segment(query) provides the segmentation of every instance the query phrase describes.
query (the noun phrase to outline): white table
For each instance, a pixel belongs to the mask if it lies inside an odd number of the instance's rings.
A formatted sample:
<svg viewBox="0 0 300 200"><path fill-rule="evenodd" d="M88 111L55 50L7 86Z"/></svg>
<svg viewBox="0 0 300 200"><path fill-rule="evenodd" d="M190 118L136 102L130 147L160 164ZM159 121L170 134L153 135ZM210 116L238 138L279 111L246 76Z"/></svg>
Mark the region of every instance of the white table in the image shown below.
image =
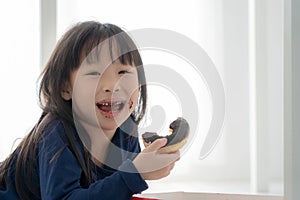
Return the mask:
<svg viewBox="0 0 300 200"><path fill-rule="evenodd" d="M146 197L150 198L150 197L159 199L168 200L282 200L285 198L282 196L260 195L253 195L235 194L231 194L211 193L200 193L180 192L170 192L166 193L146 193L138 196L141 197Z"/></svg>

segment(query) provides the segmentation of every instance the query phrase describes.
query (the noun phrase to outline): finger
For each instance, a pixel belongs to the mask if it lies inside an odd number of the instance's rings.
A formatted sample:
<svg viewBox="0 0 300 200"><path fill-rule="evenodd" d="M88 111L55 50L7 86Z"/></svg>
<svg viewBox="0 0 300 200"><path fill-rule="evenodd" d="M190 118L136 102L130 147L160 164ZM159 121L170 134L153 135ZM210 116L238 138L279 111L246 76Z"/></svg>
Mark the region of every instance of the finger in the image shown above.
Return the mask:
<svg viewBox="0 0 300 200"><path fill-rule="evenodd" d="M162 169L164 176L168 176L171 172L173 169L175 165L175 163L171 163L171 164Z"/></svg>
<svg viewBox="0 0 300 200"><path fill-rule="evenodd" d="M168 155L166 156L170 158L171 161L172 159L172 162L175 162L179 160L180 160L180 152L178 149L178 151L167 154L164 155Z"/></svg>
<svg viewBox="0 0 300 200"><path fill-rule="evenodd" d="M173 169L175 165L175 163L172 163L170 166L170 171L173 170Z"/></svg>
<svg viewBox="0 0 300 200"><path fill-rule="evenodd" d="M167 141L167 139L165 138L160 138L162 139L158 139L156 140L146 148L147 153L148 152L152 152L156 151L162 147L166 145Z"/></svg>
<svg viewBox="0 0 300 200"><path fill-rule="evenodd" d="M175 152L177 156L177 160L176 161L180 160L181 155L179 150L176 152Z"/></svg>

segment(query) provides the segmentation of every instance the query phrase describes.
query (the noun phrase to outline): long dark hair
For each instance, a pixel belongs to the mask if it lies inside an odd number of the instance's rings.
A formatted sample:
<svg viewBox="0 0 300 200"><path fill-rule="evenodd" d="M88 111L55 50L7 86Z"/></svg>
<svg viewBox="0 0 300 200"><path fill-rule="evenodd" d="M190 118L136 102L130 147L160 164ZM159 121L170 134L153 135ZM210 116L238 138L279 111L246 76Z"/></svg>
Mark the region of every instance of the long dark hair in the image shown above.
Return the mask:
<svg viewBox="0 0 300 200"><path fill-rule="evenodd" d="M20 143L11 155L1 163L0 170L0 188L4 188L8 187L9 168L15 170L15 182L17 193L21 199L30 199L33 197L40 198L40 191L36 188L37 172L36 160L37 148L38 143L42 137L42 131L53 119L60 119L64 126L68 143L67 145L76 156L83 170L89 186L93 181L91 175L92 168L91 165L91 155L85 148L85 159L83 160L75 147L76 145L70 130L74 123L72 112L72 103L63 99L61 93L63 85L70 80L70 74L79 67L84 58L101 42L117 34L122 33L116 43L119 50L124 52L124 48L126 53L122 55L118 58L122 64L130 64L137 67L139 86L139 95L137 107L132 115L134 122L138 125L144 115L146 107L147 92L145 81L145 77L142 60L138 51L133 41L122 29L115 25L109 24L103 24L94 21L90 21L77 24L67 31L58 42L49 60L41 74L40 78L39 95L39 101L43 112L40 119L36 125ZM131 50L126 52L126 48Z"/></svg>

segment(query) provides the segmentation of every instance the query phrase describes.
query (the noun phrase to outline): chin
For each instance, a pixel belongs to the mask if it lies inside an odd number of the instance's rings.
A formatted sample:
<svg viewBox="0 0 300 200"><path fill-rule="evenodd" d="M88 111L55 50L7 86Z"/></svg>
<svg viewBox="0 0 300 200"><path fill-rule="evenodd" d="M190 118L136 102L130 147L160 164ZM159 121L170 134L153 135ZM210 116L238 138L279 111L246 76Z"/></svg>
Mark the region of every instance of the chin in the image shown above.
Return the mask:
<svg viewBox="0 0 300 200"><path fill-rule="evenodd" d="M114 118L109 118L104 116L100 114L102 116L98 116L98 120L101 128L104 130L115 130L123 124L127 119L130 115L131 114L126 114L120 115Z"/></svg>

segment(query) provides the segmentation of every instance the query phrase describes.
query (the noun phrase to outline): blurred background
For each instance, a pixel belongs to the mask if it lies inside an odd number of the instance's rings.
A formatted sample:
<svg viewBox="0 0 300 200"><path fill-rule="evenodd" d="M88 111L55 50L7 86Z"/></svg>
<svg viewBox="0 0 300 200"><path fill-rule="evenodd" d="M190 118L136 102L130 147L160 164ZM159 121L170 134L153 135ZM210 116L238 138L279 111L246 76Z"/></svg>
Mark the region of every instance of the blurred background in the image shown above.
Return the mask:
<svg viewBox="0 0 300 200"><path fill-rule="evenodd" d="M224 85L226 100L226 114L221 138L212 153L202 161L198 158L209 126L212 113L211 103L208 89L201 77L192 78L192 71L184 75L193 90L198 91L196 95L201 112L198 117L201 124L192 145L183 155L170 176L162 180L149 182L150 188L145 192L176 191L276 194L283 195L283 75L283 0L166 0L162 1L156 0L148 1L130 0L126 1L116 0L105 1L87 0L35 1L10 0L1 2L0 13L1 26L0 41L0 56L2 63L0 69L0 89L1 93L0 116L1 122L0 145L0 161L5 158L22 138L37 121L40 114L37 95L37 84L38 76L56 42L71 25L79 21L94 20L116 24L128 31L143 28L161 28L175 31L191 39L203 48L216 66ZM180 69L184 65L188 65L179 58L166 52L152 51L143 51L144 64L161 64ZM178 103L168 91L161 90L155 86L149 86L149 108L165 108L168 114L171 109L166 107ZM173 118L181 112L175 109L165 117ZM166 93L166 101L158 100L160 95Z"/></svg>

